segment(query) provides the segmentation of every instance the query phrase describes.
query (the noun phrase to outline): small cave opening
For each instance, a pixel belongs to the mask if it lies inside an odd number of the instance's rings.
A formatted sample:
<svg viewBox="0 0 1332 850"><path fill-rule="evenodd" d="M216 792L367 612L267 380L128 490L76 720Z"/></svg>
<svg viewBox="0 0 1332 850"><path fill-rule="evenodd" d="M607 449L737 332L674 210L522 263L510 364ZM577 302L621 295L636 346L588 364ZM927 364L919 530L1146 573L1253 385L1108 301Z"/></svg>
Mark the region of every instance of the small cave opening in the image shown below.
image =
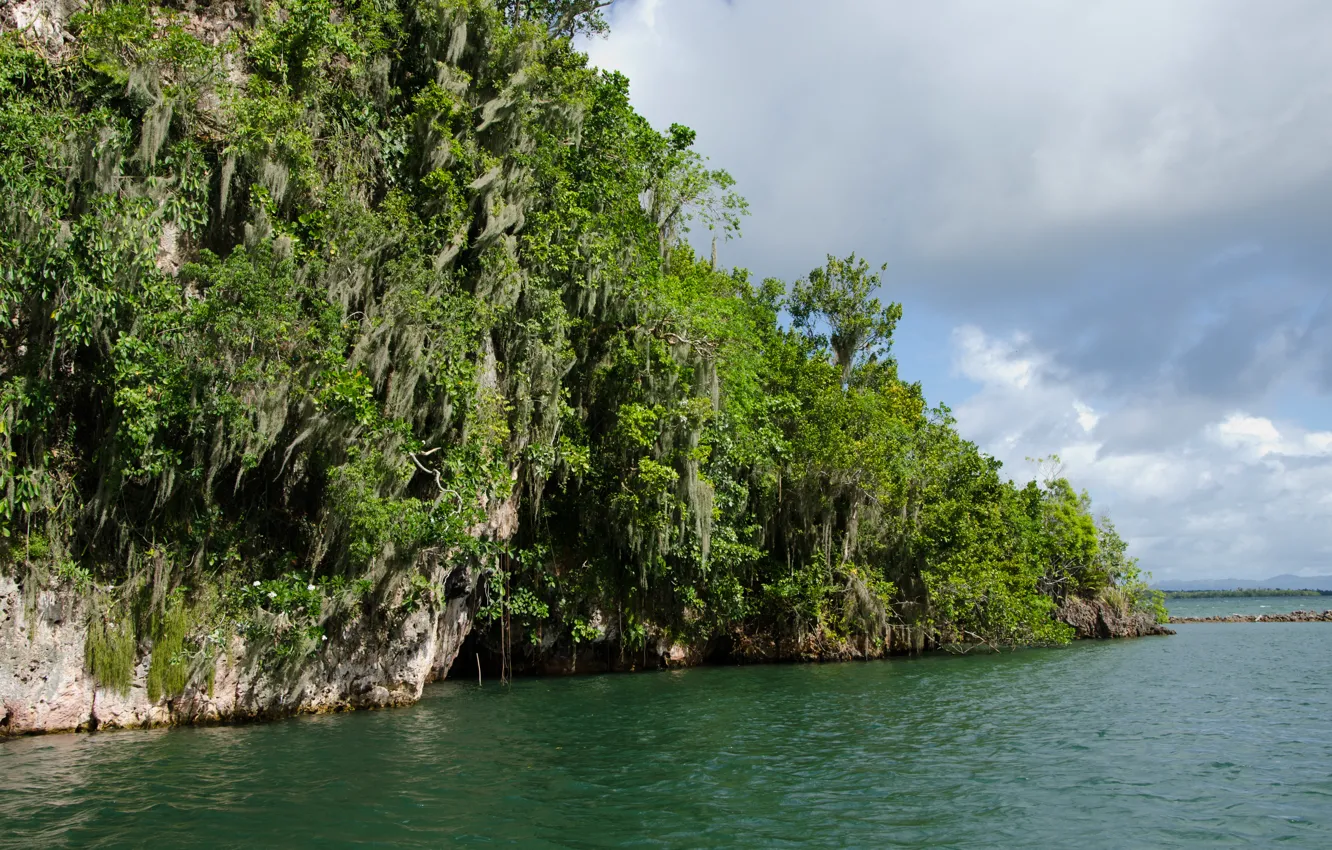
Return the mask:
<svg viewBox="0 0 1332 850"><path fill-rule="evenodd" d="M473 628L464 640L446 678L461 682L472 681L480 677L480 681L498 681L501 677L503 660L500 654L492 650L482 638L479 629Z"/></svg>

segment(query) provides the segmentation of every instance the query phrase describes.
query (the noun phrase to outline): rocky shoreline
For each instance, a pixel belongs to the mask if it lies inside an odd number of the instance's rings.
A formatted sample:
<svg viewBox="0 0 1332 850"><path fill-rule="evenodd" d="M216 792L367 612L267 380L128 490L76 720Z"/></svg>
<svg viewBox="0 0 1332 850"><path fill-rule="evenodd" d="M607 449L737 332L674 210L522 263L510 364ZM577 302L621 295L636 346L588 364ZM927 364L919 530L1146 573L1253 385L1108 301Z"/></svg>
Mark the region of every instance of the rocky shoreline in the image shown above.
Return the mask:
<svg viewBox="0 0 1332 850"><path fill-rule="evenodd" d="M418 700L426 682L446 677L458 655L466 657L482 647L463 645L472 629L471 592L438 606L428 605L392 623L355 623L333 638L321 658L296 670L280 671L252 663L250 648L237 641L218 657L212 687L191 688L175 699L150 700L146 688L148 653L137 661L130 691L118 695L98 686L84 667L87 613L78 594L44 590L31 608L23 603L19 587L9 578L0 580L0 738L21 734L240 722L301 714L407 705ZM881 646L812 639L786 645L767 636L735 634L720 643L687 647L666 641L664 635L650 635L646 649L622 656L609 633L570 652L551 651L514 659L519 673L546 675L687 667L710 663L753 663L864 660L937 649L923 630L898 625ZM1066 599L1055 617L1073 627L1077 639L1112 639L1175 633L1145 614L1120 612L1101 600ZM1332 621L1332 611L1277 616ZM454 577L447 565L439 564L434 576L441 585ZM475 586L473 571L464 569L466 585ZM463 663L461 675L471 677L471 661ZM497 672L487 668L487 680Z"/></svg>
<svg viewBox="0 0 1332 850"><path fill-rule="evenodd" d="M445 676L471 626L472 609L465 598L425 607L394 619L363 617L341 629L318 658L287 666L264 663L258 656L260 649L235 636L214 658L212 675L173 697L151 698L147 683L151 651L141 651L135 662L130 686L121 693L101 686L88 671L85 660L88 614L86 601L78 594L42 590L32 606L26 603L18 586L10 578L0 578L0 738L23 734L238 722L303 714L408 705L420 698L424 684ZM436 573L441 583L454 575L442 566ZM461 579L475 581L472 571L463 569Z"/></svg>
<svg viewBox="0 0 1332 850"><path fill-rule="evenodd" d="M1075 639L1105 639L1163 635L1174 635L1174 631L1158 623L1147 613L1121 612L1103 600L1093 599L1068 598L1062 605L1056 615L1056 619L1073 627L1075 631Z"/></svg>
<svg viewBox="0 0 1332 850"><path fill-rule="evenodd" d="M811 327L802 343L714 262L666 268L679 234L636 200L676 179L656 150L731 211L726 172L695 171L692 130L658 135L565 38L603 24L589 0L518 4L473 0L336 6L337 18L308 32L260 3L90 3L86 0L2 0L4 90L29 128L75 126L97 145L51 143L40 130L6 133L0 151L25 167L0 176L28 204L0 235L33 256L0 293L17 305L0 353L5 381L43 389L0 404L0 451L9 483L0 554L0 735L226 722L409 704L455 667L463 679L739 663L846 660L1066 637L1046 621L1057 592L1092 592L1133 571L1117 535L1063 477L1032 493L994 474L989 457L909 400L919 393L889 370L851 394L852 356L842 350L836 378ZM899 454L914 483L905 494L884 478L900 451L888 443L863 458L841 449L844 432L895 434L903 421L953 448ZM1166 633L1147 615L1073 599L1062 617L1082 639ZM791 295L827 321L874 322L872 348L887 356L893 319L863 293L846 302ZM960 474L983 483L960 491L934 527L920 517L935 484ZM124 290L127 307L50 289L75 266L92 292ZM809 434L739 443L705 427L715 414L767 435ZM869 264L830 257L825 272L856 294ZM731 385L784 393L769 413L732 399ZM1099 533L1113 558L1091 561L1065 525ZM1030 495L1043 523L1007 522L1001 506ZM1004 569L971 569L998 551L1046 553ZM678 305L685 267L711 283ZM749 316L714 333L692 315ZM88 259L109 251L141 259L122 267ZM736 348L756 355L734 369L716 352ZM712 539L744 546L709 562ZM738 489L719 492L708 477L715 467ZM741 625L722 635L709 610ZM531 529L518 537L520 500Z"/></svg>
<svg viewBox="0 0 1332 850"><path fill-rule="evenodd" d="M1282 623L1307 622L1332 622L1332 610L1326 610L1321 612L1313 611L1297 611L1286 613L1280 613L1253 615L1234 614L1222 616L1194 617L1170 617L1169 622L1173 624L1206 623L1239 623L1262 622Z"/></svg>

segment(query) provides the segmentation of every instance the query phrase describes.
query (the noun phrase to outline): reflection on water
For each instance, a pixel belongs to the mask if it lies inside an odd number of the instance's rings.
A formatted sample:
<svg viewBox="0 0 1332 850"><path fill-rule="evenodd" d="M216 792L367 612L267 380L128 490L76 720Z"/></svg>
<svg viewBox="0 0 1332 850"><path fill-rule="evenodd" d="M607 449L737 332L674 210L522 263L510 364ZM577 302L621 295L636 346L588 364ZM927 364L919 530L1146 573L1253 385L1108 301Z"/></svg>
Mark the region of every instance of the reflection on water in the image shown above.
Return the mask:
<svg viewBox="0 0 1332 850"><path fill-rule="evenodd" d="M521 681L511 689L451 682L431 687L421 705L402 710L304 718L264 725L22 739L0 745L0 843L26 847L203 843L212 846L317 846L354 843L430 847L448 843L496 843L526 846L1057 846L1191 846L1208 843L1332 847L1332 628L1319 623L1261 626L1183 625L1178 636L980 657L937 657L881 663L700 669L684 672Z"/></svg>

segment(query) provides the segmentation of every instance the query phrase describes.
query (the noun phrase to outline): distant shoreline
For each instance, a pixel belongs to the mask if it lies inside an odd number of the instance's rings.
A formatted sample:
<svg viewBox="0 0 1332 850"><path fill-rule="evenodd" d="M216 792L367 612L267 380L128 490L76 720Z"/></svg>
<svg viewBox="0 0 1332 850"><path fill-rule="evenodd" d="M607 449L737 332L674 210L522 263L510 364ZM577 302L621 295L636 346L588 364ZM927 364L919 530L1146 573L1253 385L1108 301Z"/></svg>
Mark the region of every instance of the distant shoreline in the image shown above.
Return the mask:
<svg viewBox="0 0 1332 850"><path fill-rule="evenodd" d="M1312 589L1280 589L1256 588L1244 589L1228 590L1161 590L1166 599L1209 598L1255 597L1309 597L1332 596L1332 591Z"/></svg>
<svg viewBox="0 0 1332 850"><path fill-rule="evenodd" d="M1172 624L1209 623L1248 623L1252 622L1281 623L1332 622L1332 610L1322 611L1296 611L1288 613L1279 613L1255 615L1244 615L1236 614L1221 616L1171 616L1168 621Z"/></svg>

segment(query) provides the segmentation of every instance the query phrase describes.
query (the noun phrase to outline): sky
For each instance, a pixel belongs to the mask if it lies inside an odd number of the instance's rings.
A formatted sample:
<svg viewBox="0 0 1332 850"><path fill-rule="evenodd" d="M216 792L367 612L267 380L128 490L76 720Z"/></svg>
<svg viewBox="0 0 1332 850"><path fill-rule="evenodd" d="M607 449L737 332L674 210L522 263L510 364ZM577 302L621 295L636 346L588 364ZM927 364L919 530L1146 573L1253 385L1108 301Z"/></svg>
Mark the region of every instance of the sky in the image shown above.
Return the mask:
<svg viewBox="0 0 1332 850"><path fill-rule="evenodd" d="M1059 455L1064 473L1110 516L1155 580L1332 574L1332 64L1332 2L1291 0L1112 0L935 0L929 3L832 0L620 0L610 9L611 35L584 44L595 65L627 74L635 107L660 129L678 121L698 131L696 149L733 175L752 208L740 239L719 246L720 263L793 282L832 254L856 253L888 266L881 296L905 307L893 347L905 378L922 382L928 401L952 407L960 430L1022 481L1037 474L1026 458Z"/></svg>

